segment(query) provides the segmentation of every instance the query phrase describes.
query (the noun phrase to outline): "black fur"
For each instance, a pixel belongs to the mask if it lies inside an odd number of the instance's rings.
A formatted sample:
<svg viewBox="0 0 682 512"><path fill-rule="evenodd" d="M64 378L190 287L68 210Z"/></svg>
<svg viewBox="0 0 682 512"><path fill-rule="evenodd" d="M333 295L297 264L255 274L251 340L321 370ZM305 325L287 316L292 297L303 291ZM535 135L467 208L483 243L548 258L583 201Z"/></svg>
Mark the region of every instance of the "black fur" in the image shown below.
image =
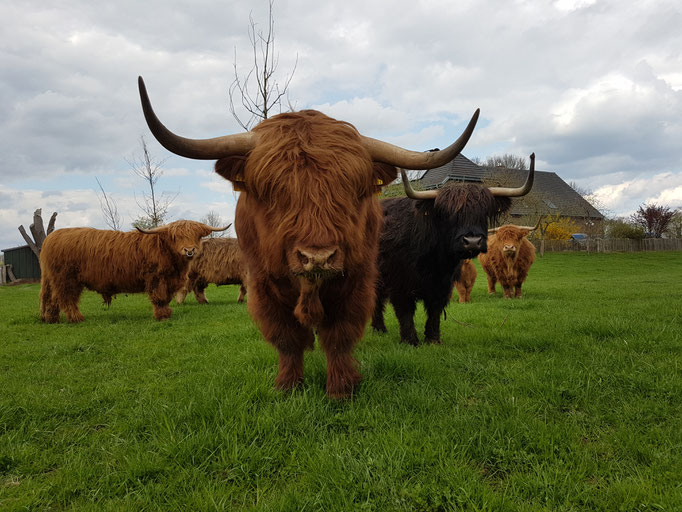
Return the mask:
<svg viewBox="0 0 682 512"><path fill-rule="evenodd" d="M386 332L383 314L385 301L390 299L399 322L401 341L414 345L419 343L414 324L414 315L417 301L422 299L427 315L425 330L425 342L440 343L440 315L449 302L455 277L460 270L462 260L474 257L480 252L486 252L488 221L493 222L512 205L508 197L495 197L483 186L471 184L459 184L440 189L435 200L415 200L408 198L394 198L383 200L384 223L380 237L379 264L380 275L377 284L377 298L372 323L373 328L379 331ZM482 236L483 243L480 251L464 250L462 236Z"/></svg>

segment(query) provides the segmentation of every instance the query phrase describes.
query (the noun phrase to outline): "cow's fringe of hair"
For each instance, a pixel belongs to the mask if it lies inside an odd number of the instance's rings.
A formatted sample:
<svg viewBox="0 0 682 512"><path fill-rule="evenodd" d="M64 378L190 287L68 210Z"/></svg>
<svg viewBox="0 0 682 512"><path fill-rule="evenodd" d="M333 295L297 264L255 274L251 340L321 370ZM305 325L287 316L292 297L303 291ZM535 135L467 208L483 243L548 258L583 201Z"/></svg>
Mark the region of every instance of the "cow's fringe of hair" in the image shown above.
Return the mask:
<svg viewBox="0 0 682 512"><path fill-rule="evenodd" d="M259 144L249 156L245 173L246 189L257 196L266 209L265 215L278 218L267 240L269 250L279 245L278 241L294 239L304 245L328 246L347 241L349 249L362 243L357 234L357 226L362 223L366 208L361 207L361 201L373 193L371 158L362 144L357 130L350 124L335 120L315 111L304 111L296 113L282 114L262 122L254 130L265 143Z"/></svg>
<svg viewBox="0 0 682 512"><path fill-rule="evenodd" d="M466 184L453 184L440 190L434 202L434 206L437 210L449 212L457 217L458 225L474 225L479 222L484 215L490 224L497 221L501 215L511 207L511 198L493 196L487 188L476 184Z"/></svg>

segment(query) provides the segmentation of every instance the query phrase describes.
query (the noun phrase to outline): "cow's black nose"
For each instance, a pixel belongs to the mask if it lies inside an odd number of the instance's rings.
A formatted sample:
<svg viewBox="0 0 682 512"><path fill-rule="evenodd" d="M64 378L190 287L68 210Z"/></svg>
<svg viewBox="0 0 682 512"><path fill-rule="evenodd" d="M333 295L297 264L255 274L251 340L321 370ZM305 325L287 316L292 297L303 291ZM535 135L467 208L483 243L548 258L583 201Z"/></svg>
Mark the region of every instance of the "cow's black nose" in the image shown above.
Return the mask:
<svg viewBox="0 0 682 512"><path fill-rule="evenodd" d="M468 236L463 236L463 246L465 250L480 250L482 245L482 236L475 236L472 235Z"/></svg>

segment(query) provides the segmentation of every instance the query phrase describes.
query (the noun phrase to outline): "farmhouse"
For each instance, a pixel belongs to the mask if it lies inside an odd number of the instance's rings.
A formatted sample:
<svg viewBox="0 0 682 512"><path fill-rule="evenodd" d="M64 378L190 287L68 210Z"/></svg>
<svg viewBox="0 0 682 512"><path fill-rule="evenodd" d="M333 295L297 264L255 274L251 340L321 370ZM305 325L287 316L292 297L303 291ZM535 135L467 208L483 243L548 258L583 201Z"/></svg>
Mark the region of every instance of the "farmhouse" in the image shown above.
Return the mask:
<svg viewBox="0 0 682 512"><path fill-rule="evenodd" d="M513 199L511 209L508 213L508 222L519 223L520 219L541 215L558 214L569 218L581 227L582 231L595 235L603 233L604 216L554 172L535 171L535 179L533 187L529 194ZM425 171L419 179L413 183L422 190L427 190L442 187L452 181L482 183L491 186L514 186L524 182L528 171L501 167L483 167L459 154L454 160L440 167Z"/></svg>

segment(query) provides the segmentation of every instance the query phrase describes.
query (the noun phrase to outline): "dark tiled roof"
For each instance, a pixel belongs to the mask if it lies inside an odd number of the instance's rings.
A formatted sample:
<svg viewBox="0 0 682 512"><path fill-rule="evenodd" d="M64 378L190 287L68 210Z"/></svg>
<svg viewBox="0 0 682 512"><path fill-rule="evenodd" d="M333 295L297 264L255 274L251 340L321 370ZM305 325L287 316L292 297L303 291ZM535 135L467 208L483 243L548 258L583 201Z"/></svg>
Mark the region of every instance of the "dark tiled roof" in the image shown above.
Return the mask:
<svg viewBox="0 0 682 512"><path fill-rule="evenodd" d="M529 194L521 198L513 199L510 214L524 216L545 213L559 213L564 216L575 217L588 217L594 219L603 219L603 215L564 181L554 172L535 171L535 177L533 187ZM439 188L449 181L477 181L493 186L519 186L523 184L528 171L498 167L490 168L480 166L459 154L453 161L439 168L428 170L418 182L422 189Z"/></svg>
<svg viewBox="0 0 682 512"><path fill-rule="evenodd" d="M423 189L429 189L441 187L448 181L452 180L461 181L470 181L481 182L485 177L485 169L460 154L450 162L443 166L426 171L419 181L419 183Z"/></svg>

